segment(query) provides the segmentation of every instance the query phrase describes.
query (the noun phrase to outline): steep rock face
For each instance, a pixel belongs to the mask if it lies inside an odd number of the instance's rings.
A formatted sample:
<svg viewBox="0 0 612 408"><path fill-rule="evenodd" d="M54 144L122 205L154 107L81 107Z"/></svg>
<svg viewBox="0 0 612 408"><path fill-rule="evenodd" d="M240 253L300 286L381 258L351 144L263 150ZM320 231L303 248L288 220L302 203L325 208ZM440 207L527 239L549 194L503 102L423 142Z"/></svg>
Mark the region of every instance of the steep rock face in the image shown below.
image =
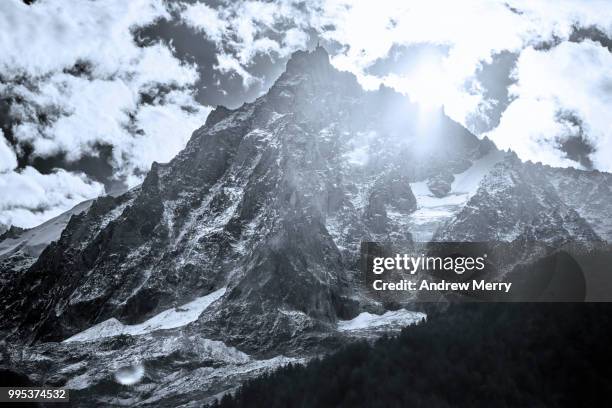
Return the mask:
<svg viewBox="0 0 612 408"><path fill-rule="evenodd" d="M443 197L447 195L451 191L452 185L453 180L454 182L454 177L452 173L443 172L438 175L432 177L427 180L427 185L432 194L437 197Z"/></svg>
<svg viewBox="0 0 612 408"><path fill-rule="evenodd" d="M567 242L592 242L601 240L587 221L580 216L578 212L564 202L540 165L520 162L516 156L510 156L500 163L482 180L476 193L468 202L458 215L437 232L433 239L443 241L457 241L478 242L499 241L512 242L518 239L558 246Z"/></svg>
<svg viewBox="0 0 612 408"><path fill-rule="evenodd" d="M485 252L492 267L487 275L488 279L503 280L510 279L519 286L518 282L530 282L523 285L523 291L536 286L535 281L547 281L543 276L554 271L556 263L549 263L547 267L538 267L540 260L549 257L554 261L555 252L560 248L570 249L574 256L604 243L592 226L575 210L564 201L541 164L521 163L516 156L510 155L503 161L497 164L482 180L477 191L458 214L438 230L434 236L435 241L480 242L487 242Z"/></svg>
<svg viewBox="0 0 612 408"><path fill-rule="evenodd" d="M569 206L575 209L580 216L586 220L600 237L612 243L612 174L598 171L583 171L570 168L562 169L542 166L542 170L555 188L560 198Z"/></svg>
<svg viewBox="0 0 612 408"><path fill-rule="evenodd" d="M62 214L47 221L36 227L28 229L24 229L13 226L2 234L0 236L0 287L17 277L15 275L31 266L46 247L51 243L59 239L63 230L66 226L73 215L79 214L87 210L91 206L91 201L89 200L79 204Z"/></svg>
<svg viewBox="0 0 612 408"><path fill-rule="evenodd" d="M96 282L89 279L97 277L87 274L94 266L100 268L98 276L113 275L100 264L95 266L95 255L105 243L104 232L113 219L132 198L133 192L116 199L105 197L95 201L88 211L72 216L59 240L48 245L33 265L25 271L15 274L11 282L2 287L1 301L7 320L2 324L12 333L33 333L39 330L44 331L49 325L55 330L62 331L63 324L71 324L89 319L99 311L95 302L80 302L80 307L74 309L74 313L70 315L70 322L63 322L58 318L63 308L70 307L67 303L69 296L87 287L97 287ZM20 310L17 314L10 312Z"/></svg>
<svg viewBox="0 0 612 408"><path fill-rule="evenodd" d="M338 317L351 318L370 301L361 294L358 270L358 251L361 240L411 240L411 235L402 221L418 207L409 183L424 180L441 172L461 172L483 153L480 141L440 111L429 113L425 124L418 108L388 89L365 93L351 74L335 71L322 47L310 52L296 52L268 94L235 110L218 107L170 164L155 164L140 187L118 198L106 197L96 200L88 212L72 218L59 241L48 247L33 265L2 293L3 331L26 341L62 340L92 325L113 317L127 324L136 324L163 310L226 286L227 292L201 320L204 333L250 350L265 352L285 342L331 331Z"/></svg>

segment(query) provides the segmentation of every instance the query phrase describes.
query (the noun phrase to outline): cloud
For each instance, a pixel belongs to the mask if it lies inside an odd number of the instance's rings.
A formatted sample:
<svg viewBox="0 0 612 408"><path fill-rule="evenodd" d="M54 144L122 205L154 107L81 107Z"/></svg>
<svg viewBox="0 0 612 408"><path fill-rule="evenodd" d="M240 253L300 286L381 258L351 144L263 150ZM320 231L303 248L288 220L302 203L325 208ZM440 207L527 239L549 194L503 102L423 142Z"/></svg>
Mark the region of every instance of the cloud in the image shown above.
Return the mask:
<svg viewBox="0 0 612 408"><path fill-rule="evenodd" d="M142 130L143 137L134 139L132 148L128 149L129 153L128 159L131 163L135 163L140 168L148 168L153 161L168 162L185 146L193 131L203 125L209 112L208 110L196 106L194 111L185 111L184 106L192 106L192 100L190 95L186 95L182 92L174 91L165 96L165 104L154 104L141 107L135 117L135 125ZM127 184L135 184L138 180Z"/></svg>
<svg viewBox="0 0 612 408"><path fill-rule="evenodd" d="M518 82L509 89L514 99L503 114L499 126L488 134L500 147L513 149L524 159L543 162L551 165L580 167L579 163L568 159L561 145L572 137L584 137L593 150L589 157L595 168L612 172L612 124L609 120L609 114L612 110L612 54L601 44L588 40L577 43L563 42L549 50L526 49L520 55L514 75ZM568 120L568 114L572 114L573 120Z"/></svg>
<svg viewBox="0 0 612 408"><path fill-rule="evenodd" d="M283 55L288 55L289 50L293 50L302 49L306 47L309 37L307 33L295 27L291 28L285 32L283 40L284 49Z"/></svg>
<svg viewBox="0 0 612 408"><path fill-rule="evenodd" d="M10 171L17 167L17 159L15 154L11 147L7 144L2 130L0 128L0 174L5 172Z"/></svg>
<svg viewBox="0 0 612 408"><path fill-rule="evenodd" d="M210 109L201 103L230 101L235 105L256 96L278 76L287 56L320 40L331 52L334 66L354 73L367 90L385 83L424 105L443 106L449 116L476 131L487 132L499 145L516 150L521 157L559 165L585 165L610 170L611 130L605 122L610 100L609 50L585 39L592 30L601 38L612 37L612 11L607 1L560 0L552 3L521 0L435 0L424 2L385 0L366 2L342 0L204 1L112 0L101 2L39 0L31 6L12 0L0 3L0 98L10 102L9 121L0 145L0 169L5 180L21 181L25 177L51 189L53 176L74 187L74 197L84 197L97 191L98 174L54 171L32 168L35 158L63 157L63 167L78 170L79 161L96 156L110 163L114 177L131 186L139 182L152 161L168 161L184 146L192 131L203 123ZM10 205L11 222L24 225L45 212L23 204ZM67 200L57 200L51 208L71 205ZM9 207L0 208L0 217L8 218ZM221 97L226 91L239 97ZM31 193L24 189L24 204Z"/></svg>
<svg viewBox="0 0 612 408"><path fill-rule="evenodd" d="M187 24L206 34L209 39L219 44L221 43L228 29L228 24L220 15L219 11L216 10L203 3L195 3L186 7L182 13L182 17Z"/></svg>
<svg viewBox="0 0 612 408"><path fill-rule="evenodd" d="M42 174L32 167L16 168L16 156L29 160L36 157L49 158L60 155L68 162L99 155L99 146L111 146L110 159L115 179L122 180L129 186L139 183L153 161L168 161L183 147L193 131L204 122L210 108L197 102L193 94L193 85L199 77L195 67L176 58L169 47L160 43L139 46L134 39L134 30L158 20L171 17L162 0L149 0L90 2L75 0L56 2L40 0L29 7L18 0L0 1L0 97L10 101L9 114L11 120L10 133L3 137L0 147L2 182L20 198L0 203L0 222L26 226L67 209L79 200L101 194L100 185L79 172L71 173L60 169L50 174Z"/></svg>
<svg viewBox="0 0 612 408"><path fill-rule="evenodd" d="M156 145L148 142L148 138L159 138L146 131L152 128L141 120L134 122L134 118L141 116L140 111L151 108L150 104L141 104L141 92L154 91L159 82L152 82L155 87L149 87L147 82L139 85L133 77L131 82L121 79L105 79L77 77L62 73L55 73L41 81L34 92L20 86L13 88L13 95L21 97L22 102L13 106L13 111L21 123L14 127L14 134L17 141L31 144L36 154L43 157L65 152L68 160L76 160L84 155L95 154L96 146L100 144L113 146L112 163L117 171L116 176L129 176L135 172L146 172L153 160L163 161L168 155L168 146L176 146L176 138L183 143L197 126L190 129L180 126L178 131L170 132L165 135L169 143L167 147L146 152L153 159L148 161L132 160L141 153L133 153ZM181 122L193 124L194 118L203 123L209 110L195 102L188 90L173 90L170 96L153 101L151 105L173 123ZM54 117L51 121L40 121L41 112ZM184 144L170 152L175 155ZM144 134L137 132L146 128Z"/></svg>
<svg viewBox="0 0 612 408"><path fill-rule="evenodd" d="M23 170L0 173L0 189L3 193L0 197L0 224L24 227L32 227L60 214L75 205L85 200L96 197L103 193L104 189L101 184L89 181L84 175L73 174L60 169L50 174L42 174L32 167L27 166Z"/></svg>
<svg viewBox="0 0 612 408"><path fill-rule="evenodd" d="M309 38L307 30L312 29L312 18L317 9L316 2L306 7L302 1L282 0L269 2L257 1L223 1L214 8L202 2L175 5L175 9L179 11L180 17L184 23L202 33L217 45L219 51L214 69L222 73L232 72L242 77L244 87L248 88L254 84L263 82L261 78L254 75L248 70L257 55L267 55L279 58L285 58L295 51L305 47Z"/></svg>
<svg viewBox="0 0 612 408"><path fill-rule="evenodd" d="M322 3L323 15L319 18L320 26L333 25L333 29L322 32L324 38L340 44L342 51L333 58L333 63L339 68L354 72L365 87L376 88L382 82L408 94L417 101L444 106L447 113L457 121L466 124L468 117L487 103L479 86L476 75L483 63L490 63L495 55L505 52L517 53L532 44L557 38L567 39L576 24L599 26L610 32L612 19L612 11L606 2L595 1L586 3L575 1L545 2L519 1L467 1L437 0L425 2L382 0L375 3L329 0ZM388 58L392 49L398 45L411 46L424 44L447 47L448 52L439 58L425 58L414 64L418 66L410 73L390 73L381 77L367 73L367 68L379 61Z"/></svg>
<svg viewBox="0 0 612 408"><path fill-rule="evenodd" d="M138 51L130 37L130 29L168 15L161 1L149 0L90 2L75 0L68 0L60 2L46 1L39 1L29 6L18 0L0 1L0 47L3 57L0 63L4 75L27 73L31 75L42 75L71 66L80 59L92 62L98 74L113 74L128 65Z"/></svg>
<svg viewBox="0 0 612 408"><path fill-rule="evenodd" d="M214 65L214 69L215 69L222 73L235 73L241 77L243 82L243 86L247 88L254 83L259 81L260 79L250 74L243 66L234 56L227 54L223 53L219 53L217 56L217 64Z"/></svg>
<svg viewBox="0 0 612 408"><path fill-rule="evenodd" d="M0 129L0 192L0 225L14 225L22 227L33 227L52 217L59 215L67 209L87 199L93 198L103 193L104 189L101 184L90 181L82 174L72 174L62 170L58 170L50 174L42 174L30 166L17 170L17 159L15 153L7 144L2 131Z"/></svg>
<svg viewBox="0 0 612 408"><path fill-rule="evenodd" d="M436 0L425 2L383 0L375 2L355 2L343 0L325 0L318 3L316 15L311 15L309 22L338 51L331 60L338 68L353 72L365 88L375 89L382 83L404 93L421 104L443 106L449 116L475 131L495 129L488 134L501 146L513 149L523 158L560 166L578 166L591 163L601 170L612 170L612 129L608 119L612 86L610 53L607 48L591 41L576 42L574 33L582 27L594 28L601 37L612 37L612 9L607 1L592 1L564 0L553 2L536 2L525 0L471 1ZM398 47L407 50L411 58L408 62L390 62L396 69L377 74L373 68L395 58ZM492 75L506 86L518 80L510 95L486 83L486 76ZM507 75L518 58L518 66L511 79ZM567 150L573 143L578 145L578 153ZM501 73L507 78L501 78L495 73ZM550 53L544 50L554 46ZM567 120L568 114L575 119Z"/></svg>

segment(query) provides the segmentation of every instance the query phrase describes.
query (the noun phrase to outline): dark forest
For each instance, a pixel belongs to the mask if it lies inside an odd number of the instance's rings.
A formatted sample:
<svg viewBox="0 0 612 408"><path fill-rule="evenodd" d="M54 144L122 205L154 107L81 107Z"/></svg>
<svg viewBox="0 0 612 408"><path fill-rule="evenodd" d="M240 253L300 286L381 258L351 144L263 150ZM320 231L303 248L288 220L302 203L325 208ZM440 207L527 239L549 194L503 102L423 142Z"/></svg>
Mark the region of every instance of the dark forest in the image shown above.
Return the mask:
<svg viewBox="0 0 612 408"><path fill-rule="evenodd" d="M475 407L514 407L519 406L542 407L592 407L609 405L612 391L612 350L609 343L612 330L611 306L606 304L464 304L451 306L447 312L431 316L426 324L405 328L399 336L383 338L372 344L357 342L326 358L312 360L306 366L291 365L246 383L233 396L227 395L212 406L221 408L238 407Z"/></svg>

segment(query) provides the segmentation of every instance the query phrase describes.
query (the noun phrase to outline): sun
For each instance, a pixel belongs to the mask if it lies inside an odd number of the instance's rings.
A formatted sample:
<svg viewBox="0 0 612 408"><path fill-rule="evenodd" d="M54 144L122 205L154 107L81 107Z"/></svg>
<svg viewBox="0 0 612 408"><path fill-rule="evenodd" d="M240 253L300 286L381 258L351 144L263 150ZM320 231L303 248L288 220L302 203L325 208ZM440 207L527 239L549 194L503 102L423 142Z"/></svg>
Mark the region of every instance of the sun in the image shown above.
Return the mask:
<svg viewBox="0 0 612 408"><path fill-rule="evenodd" d="M413 67L407 72L401 74L399 82L402 90L415 102L422 106L423 109L428 110L441 108L448 97L451 86L449 72L447 72L446 63L443 56L438 53L431 52L423 55L419 55L413 63Z"/></svg>

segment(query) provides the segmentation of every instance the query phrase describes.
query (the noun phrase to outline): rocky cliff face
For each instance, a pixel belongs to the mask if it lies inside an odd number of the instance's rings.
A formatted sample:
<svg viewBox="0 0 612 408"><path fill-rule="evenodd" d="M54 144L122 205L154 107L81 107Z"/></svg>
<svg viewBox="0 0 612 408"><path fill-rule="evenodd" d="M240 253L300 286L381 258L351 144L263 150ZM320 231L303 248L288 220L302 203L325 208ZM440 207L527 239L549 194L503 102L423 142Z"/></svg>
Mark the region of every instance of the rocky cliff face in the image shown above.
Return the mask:
<svg viewBox="0 0 612 408"><path fill-rule="evenodd" d="M525 265L536 265L540 259L550 256L563 247L575 256L603 246L606 238L606 214L609 209L608 194L591 194L591 204L579 203L575 194L567 191L571 187L568 175L586 175L583 181L592 188L595 183L601 191L609 188L610 180L591 176L595 174L575 170L555 169L532 163L523 163L512 153L495 165L481 181L475 193L455 215L437 230L433 238L436 241L479 242L488 243L488 251L495 256L489 260L495 265L496 275L488 277L498 280L525 280L527 288L534 277L522 276L526 274L535 275L533 269L545 270L542 266L525 267ZM555 268L554 264L549 265L551 270ZM592 216L588 222L586 216ZM574 184L581 184L574 179Z"/></svg>
<svg viewBox="0 0 612 408"><path fill-rule="evenodd" d="M514 156L508 156L504 161L497 164L482 180L476 193L453 219L437 232L435 239L442 241L481 242L496 241L511 242L517 240L523 240L548 244L552 246L559 246L565 243L574 241L593 242L602 240L593 228L572 206L572 197L560 191L559 180L563 173L561 170L545 172L544 166L521 162Z"/></svg>
<svg viewBox="0 0 612 408"><path fill-rule="evenodd" d="M612 242L612 174L598 171L582 171L569 168L561 169L544 166L540 166L538 170L544 172L565 204L574 209L593 229L599 236L609 242Z"/></svg>
<svg viewBox="0 0 612 408"><path fill-rule="evenodd" d="M154 164L142 185L118 197L104 197L95 201L87 211L73 216L58 240L47 247L30 267L16 271L0 291L0 330L10 341L20 343L31 357L20 361L43 381L41 361L53 361L52 368L65 374L50 381L80 389L105 389L104 367L137 351L147 363L147 380L156 393L152 403L187 390L181 384L190 374L244 378L231 372L258 372L258 358L289 354L300 357L337 346L347 339L336 323L354 318L362 311L383 313L383 306L367 296L359 271L359 249L361 241L407 241L435 235L436 239L484 240L495 239L513 240L522 235L545 240L593 240L610 233L609 223L594 227L601 215L610 214L612 208L604 198L610 190L610 176L527 165L496 149L488 140L481 141L439 111L426 112L389 89L364 92L352 75L335 70L322 47L310 52L296 52L289 61L286 70L266 95L233 111L219 106L193 135L186 148L167 164ZM117 333L138 333L171 314L192 310L184 305L215 293L224 293L193 318L153 335L153 329L136 336L118 337ZM588 205L566 189L586 181L598 189ZM88 337L87 346L76 349L69 343L48 343L65 340L87 329L105 338ZM200 391L209 396L228 388L227 384ZM98 349L94 365L75 367L74 362L90 361ZM191 352L197 354L192 368L184 368ZM203 368L216 364L225 374ZM6 359L15 359L15 349Z"/></svg>
<svg viewBox="0 0 612 408"><path fill-rule="evenodd" d="M21 271L25 270L32 265L43 250L52 242L58 240L69 221L72 216L79 214L88 209L92 201L85 201L62 214L47 221L36 227L28 229L24 229L16 227L12 227L0 235L0 287L11 283Z"/></svg>
<svg viewBox="0 0 612 408"><path fill-rule="evenodd" d="M167 164L154 164L142 186L120 197L98 199L87 213L73 218L59 240L47 248L33 265L19 277L13 289L4 293L2 306L8 319L2 328L30 341L62 340L96 323L114 317L128 324L137 323L164 309L226 286L228 295L207 316L206 331L252 350L263 351L306 332L323 333L339 319L353 317L367 301L360 299L357 284L357 254L360 240L411 240L411 234L401 223L418 207L409 183L463 170L481 154L479 140L438 111L430 115L431 125L423 124L418 108L388 89L365 93L352 75L334 70L324 49L319 48L312 52L298 52L291 58L284 73L266 95L233 111L218 107L175 159ZM414 149L426 137L429 143Z"/></svg>

